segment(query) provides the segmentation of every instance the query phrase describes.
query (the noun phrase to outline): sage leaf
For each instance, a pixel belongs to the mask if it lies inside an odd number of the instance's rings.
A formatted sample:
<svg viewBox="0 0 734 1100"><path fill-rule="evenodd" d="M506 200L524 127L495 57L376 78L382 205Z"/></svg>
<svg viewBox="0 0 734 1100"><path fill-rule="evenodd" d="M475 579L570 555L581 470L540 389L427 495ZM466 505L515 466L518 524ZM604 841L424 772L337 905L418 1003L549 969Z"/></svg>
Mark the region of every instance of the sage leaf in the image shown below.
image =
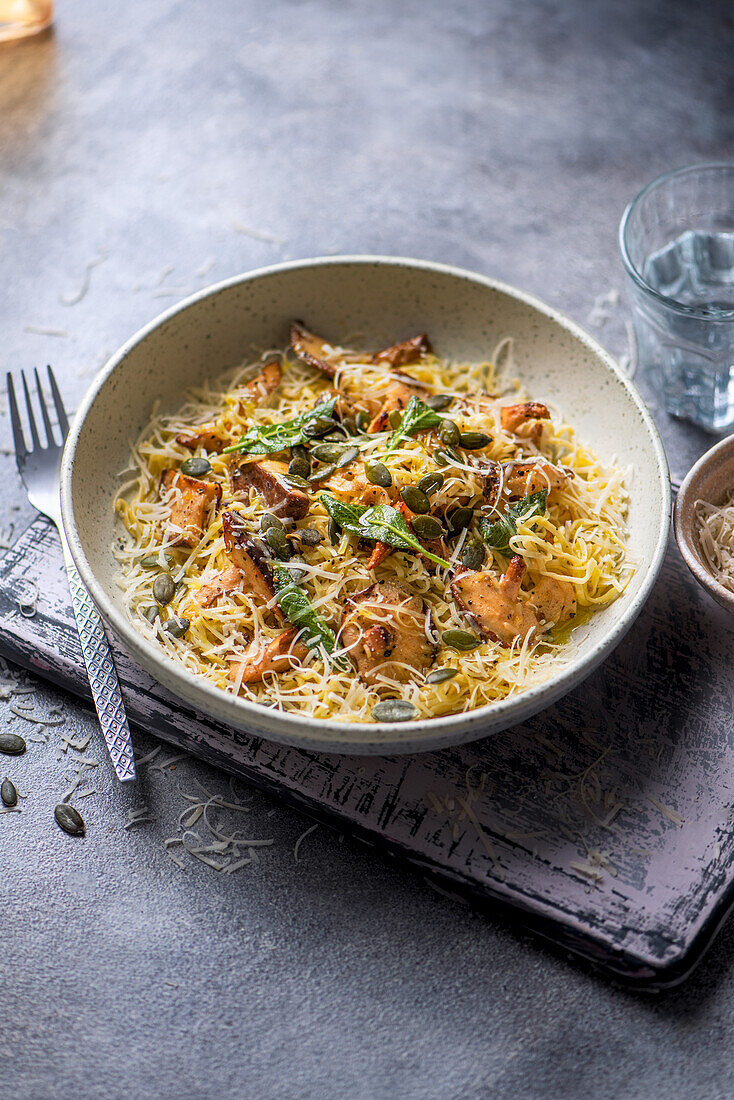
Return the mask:
<svg viewBox="0 0 734 1100"><path fill-rule="evenodd" d="M318 418L329 419L332 415L338 398L334 397L293 418L274 425L259 425L252 428L235 444L223 450L224 454L238 452L256 455L262 455L284 451L298 445L302 445L310 440L310 436L304 430Z"/></svg>
<svg viewBox="0 0 734 1100"><path fill-rule="evenodd" d="M305 590L296 583L289 570L281 565L274 563L273 568L276 584L276 599L287 620L295 626L301 626L305 629L304 641L310 647L322 646L328 654L333 653L336 645L335 635L328 625L313 607Z"/></svg>
<svg viewBox="0 0 734 1100"><path fill-rule="evenodd" d="M366 506L351 504L340 500L329 493L322 493L320 499L330 516L342 529L366 539L385 543L395 548L406 550L416 550L435 563L445 568L450 568L450 563L428 551L413 533L402 514L390 505Z"/></svg>
<svg viewBox="0 0 734 1100"><path fill-rule="evenodd" d="M542 489L527 496L507 509L504 515L498 520L491 524L487 519L482 519L480 523L481 533L487 545L501 553L506 554L510 551L510 540L517 532L517 521L525 521L545 513L548 493L548 489Z"/></svg>
<svg viewBox="0 0 734 1100"><path fill-rule="evenodd" d="M392 434L386 446L387 453L394 451L406 437L412 436L421 431L429 430L441 424L443 419L428 405L414 394L410 399L399 425Z"/></svg>

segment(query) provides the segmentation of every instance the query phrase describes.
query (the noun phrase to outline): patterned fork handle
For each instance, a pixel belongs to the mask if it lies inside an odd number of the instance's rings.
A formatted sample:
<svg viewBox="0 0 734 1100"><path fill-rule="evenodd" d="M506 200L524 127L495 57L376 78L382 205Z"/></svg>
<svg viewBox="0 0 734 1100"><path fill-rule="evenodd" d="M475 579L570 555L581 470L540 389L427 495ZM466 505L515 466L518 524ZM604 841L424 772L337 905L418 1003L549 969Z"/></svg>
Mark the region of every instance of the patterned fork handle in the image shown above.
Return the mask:
<svg viewBox="0 0 734 1100"><path fill-rule="evenodd" d="M116 670L102 622L95 606L81 580L62 533L61 539L71 594L74 614L94 702L110 757L120 780L132 780L136 778L136 774L131 737Z"/></svg>

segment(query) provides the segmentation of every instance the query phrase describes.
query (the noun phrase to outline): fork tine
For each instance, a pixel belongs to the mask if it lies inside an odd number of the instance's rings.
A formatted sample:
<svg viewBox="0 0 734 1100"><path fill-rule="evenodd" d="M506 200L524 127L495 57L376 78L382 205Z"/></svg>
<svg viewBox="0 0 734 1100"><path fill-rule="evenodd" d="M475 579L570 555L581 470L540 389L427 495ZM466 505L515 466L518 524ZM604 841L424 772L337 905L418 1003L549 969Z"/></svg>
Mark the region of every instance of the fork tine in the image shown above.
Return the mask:
<svg viewBox="0 0 734 1100"><path fill-rule="evenodd" d="M54 447L55 443L52 427L39 377L38 369L34 367L34 371L39 404L45 428L47 446Z"/></svg>
<svg viewBox="0 0 734 1100"><path fill-rule="evenodd" d="M55 407L63 444L69 429L69 424L59 390L53 373L50 365L47 365L47 373Z"/></svg>
<svg viewBox="0 0 734 1100"><path fill-rule="evenodd" d="M21 371L21 375L26 402L28 417L33 449L40 449L40 441L37 430L33 411L29 389L24 371Z"/></svg>
<svg viewBox="0 0 734 1100"><path fill-rule="evenodd" d="M18 460L22 459L27 454L21 424L12 375L8 372L6 376L12 426L16 456Z"/></svg>

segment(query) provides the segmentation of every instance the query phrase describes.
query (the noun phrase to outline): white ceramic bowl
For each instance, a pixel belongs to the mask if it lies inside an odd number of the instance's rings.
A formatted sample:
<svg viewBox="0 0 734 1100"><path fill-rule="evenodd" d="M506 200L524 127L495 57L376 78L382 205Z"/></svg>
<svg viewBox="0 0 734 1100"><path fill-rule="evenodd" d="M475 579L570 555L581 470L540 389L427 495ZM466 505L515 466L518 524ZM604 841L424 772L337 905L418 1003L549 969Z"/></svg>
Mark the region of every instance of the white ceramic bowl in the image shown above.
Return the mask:
<svg viewBox="0 0 734 1100"><path fill-rule="evenodd" d="M132 337L106 365L80 407L66 445L60 480L64 524L75 563L101 614L140 665L181 698L235 728L294 745L352 753L421 751L472 740L522 721L573 688L609 654L630 627L651 591L665 552L670 512L669 478L663 446L643 401L609 355L570 320L519 291L466 271L420 261L375 257L339 257L295 262L255 271L205 290L169 310ZM489 355L502 337L513 336L516 367L531 396L557 406L603 460L615 459L634 468L629 519L630 549L638 568L624 595L590 621L575 657L549 682L482 709L428 721L385 724L325 722L287 714L238 699L192 677L139 634L127 618L114 578L115 564L110 548L116 531L112 503L118 485L117 474L128 463L129 443L147 423L153 402L159 398L163 412L176 411L187 388L244 360L253 350L286 345L290 319L301 317L318 332L338 340L358 332L366 346L379 347L427 330L439 355L475 361Z"/></svg>

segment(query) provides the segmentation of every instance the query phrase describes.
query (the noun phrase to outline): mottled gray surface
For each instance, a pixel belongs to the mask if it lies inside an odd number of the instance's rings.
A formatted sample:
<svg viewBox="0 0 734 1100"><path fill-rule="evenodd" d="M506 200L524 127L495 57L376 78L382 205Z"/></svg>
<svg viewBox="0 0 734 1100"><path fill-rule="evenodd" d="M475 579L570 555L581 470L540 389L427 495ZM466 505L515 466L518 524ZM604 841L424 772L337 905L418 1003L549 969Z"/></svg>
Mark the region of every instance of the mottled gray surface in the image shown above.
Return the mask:
<svg viewBox="0 0 734 1100"><path fill-rule="evenodd" d="M617 354L625 351L624 308L612 306L605 326L588 322L596 297L623 285L615 251L617 216L638 187L660 171L691 161L734 157L731 64L734 27L727 5L615 3L327 3L95 3L60 0L56 36L0 51L0 195L2 359L6 368L53 361L72 406L109 350L185 292L241 270L292 257L343 251L402 253L463 264L525 287L584 322ZM87 841L71 841L49 819L70 768L56 759L56 734L5 767L28 796L21 814L0 817L4 909L2 1091L32 1100L74 1092L86 1097L725 1097L731 1095L734 928L726 929L696 976L683 989L653 1000L621 992L507 929L434 894L416 879L320 829L306 838L296 864L292 845L308 824L260 795L250 794L252 835L276 839L257 865L225 879L204 866L175 867L162 848L195 778L220 792L226 779L188 761L169 774L148 773L141 792L113 787L100 746L86 750L102 762L89 785L98 791L80 802L90 826ZM674 473L680 476L709 440L659 415ZM9 456L1 455L8 523L31 518ZM76 704L39 685L38 709L62 703L70 730L92 730L93 720ZM126 811L145 796L155 822L125 832ZM88 263L99 257L86 294L76 303ZM9 447L8 419L2 414L0 446ZM64 331L64 336L34 335L32 327Z"/></svg>

